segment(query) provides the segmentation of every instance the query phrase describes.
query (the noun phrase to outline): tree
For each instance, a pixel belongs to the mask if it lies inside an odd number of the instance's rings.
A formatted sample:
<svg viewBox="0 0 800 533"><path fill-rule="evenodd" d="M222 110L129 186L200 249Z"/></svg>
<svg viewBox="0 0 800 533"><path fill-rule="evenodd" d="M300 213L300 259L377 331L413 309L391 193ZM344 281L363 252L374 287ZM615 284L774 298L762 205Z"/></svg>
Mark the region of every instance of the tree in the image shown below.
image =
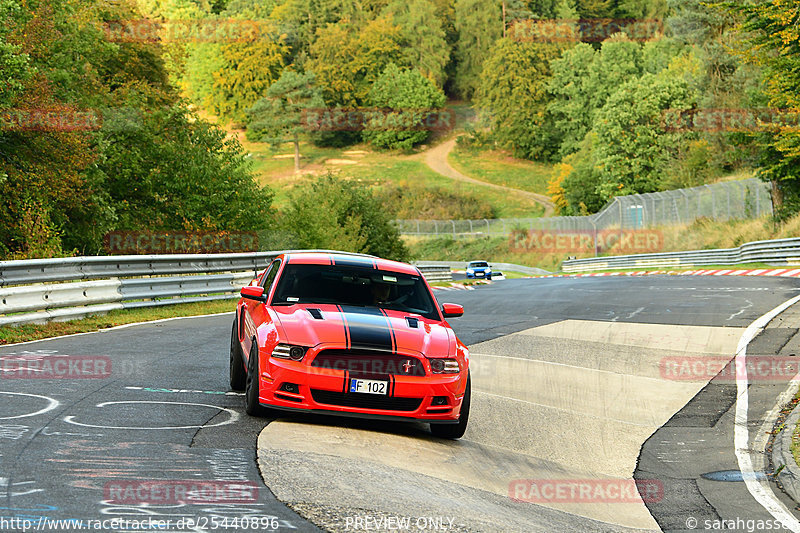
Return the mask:
<svg viewBox="0 0 800 533"><path fill-rule="evenodd" d="M565 44L557 42L538 43L518 41L508 37L498 40L484 65L476 101L490 118L493 136L501 146L512 149L516 156L533 159L548 159L559 149L552 123L547 113L547 103L550 97L547 85L551 71L549 62L558 57Z"/></svg>
<svg viewBox="0 0 800 533"><path fill-rule="evenodd" d="M2 73L11 82L1 88L0 106L14 111L7 116L38 117L36 122L14 122L0 132L0 255L11 258L40 257L100 252L104 233L116 229L249 229L265 225L271 194L256 187L240 146L226 139L226 133L190 114L168 81L163 48L156 43L108 41L101 28L107 21L136 20L138 16L129 3L111 3L94 0L26 0L26 10L14 10L7 0L0 0L0 43L11 45L11 60ZM24 53L25 72L10 67L19 65Z"/></svg>
<svg viewBox="0 0 800 533"><path fill-rule="evenodd" d="M269 190L259 188L252 178L250 165L240 144L234 139L227 139L225 132L189 113L183 107L158 108L142 115L135 127L103 131L101 145L104 156L98 167L104 177L104 186L116 211L116 229L131 230L142 228L145 221L150 230L255 230L265 227L269 220L272 194Z"/></svg>
<svg viewBox="0 0 800 533"><path fill-rule="evenodd" d="M488 58L496 41L503 36L503 26L501 8L501 4L497 2L488 2L481 0L455 0L455 27L458 32L458 38L455 51L456 66L455 89L462 98L467 99L471 98L478 87L484 61Z"/></svg>
<svg viewBox="0 0 800 533"><path fill-rule="evenodd" d="M590 74L597 53L593 47L586 43L581 43L564 52L561 57L551 62L552 76L548 83L548 88L553 97L547 108L554 118L554 124L561 134L562 138L559 152L562 157L578 151L586 135L590 131L593 121L592 90L591 92Z"/></svg>
<svg viewBox="0 0 800 533"><path fill-rule="evenodd" d="M415 145L425 141L431 133L424 122L428 116L433 114L446 103L446 98L444 93L416 69L402 70L391 63L372 87L369 97L370 104L379 110L377 117L366 124L364 138L377 146L385 148L409 150Z"/></svg>
<svg viewBox="0 0 800 533"><path fill-rule="evenodd" d="M280 76L285 66L288 53L288 46L283 40L273 41L266 39L259 39L246 43L237 43L226 44L221 47L221 68L213 73L214 80L209 101L214 112L225 119L231 120L238 124L246 124L246 112L265 94L267 90Z"/></svg>
<svg viewBox="0 0 800 533"><path fill-rule="evenodd" d="M800 28L798 24L799 13L796 2L773 0L744 6L742 10L745 18L743 29L748 40L748 60L764 69L765 92L770 106L788 114L800 112ZM762 150L759 165L759 177L772 183L773 203L778 219L784 219L800 211L800 135L793 124L783 125L777 124L765 128L753 136Z"/></svg>
<svg viewBox="0 0 800 533"><path fill-rule="evenodd" d="M572 169L560 182L564 198L569 207L562 212L567 215L586 215L597 212L607 203L606 199L598 193L598 187L601 182L601 176L595 160L596 135L592 132L588 132L578 151L564 158L563 163Z"/></svg>
<svg viewBox="0 0 800 533"><path fill-rule="evenodd" d="M29 56L21 51L21 46L7 42L6 38L12 22L12 17L19 17L21 13L20 7L15 0L0 0L0 72L4 73L0 83L0 109L8 107L23 90L26 82L33 74Z"/></svg>
<svg viewBox="0 0 800 533"><path fill-rule="evenodd" d="M395 25L399 27L402 40L403 54L403 63L414 66L425 76L435 83L439 88L443 87L445 80L445 69L450 57L450 48L446 39L446 34L438 17L435 4L430 0L394 0L383 12L388 14Z"/></svg>
<svg viewBox="0 0 800 533"><path fill-rule="evenodd" d="M299 144L300 136L309 129L305 121L305 112L315 109L319 110L324 107L321 91L315 84L316 75L312 72L301 74L285 70L278 81L269 88L266 96L257 102L249 112L248 137L253 140L266 141L276 144L290 139L294 146L295 156L295 172L300 172L300 159Z"/></svg>
<svg viewBox="0 0 800 533"><path fill-rule="evenodd" d="M350 181L336 178L329 174L306 187L299 189L291 196L290 205L282 218L281 226L288 236L282 246L312 249L333 249L370 254L385 258L403 261L408 259L408 252L381 201L372 194L370 190Z"/></svg>
<svg viewBox="0 0 800 533"><path fill-rule="evenodd" d="M379 17L359 29L345 21L329 25L318 31L317 38L311 48L311 56L307 65L308 69L316 73L318 82L322 89L326 104L330 106L357 107L365 104L372 85L389 63L406 66L402 58L402 37L400 28L396 26L386 17Z"/></svg>
<svg viewBox="0 0 800 533"><path fill-rule="evenodd" d="M621 84L638 78L642 73L642 50L639 44L630 40L623 34L616 34L603 42L599 54L592 63L589 74L588 88L590 95L590 105L593 110L601 109L611 94L618 90Z"/></svg>
<svg viewBox="0 0 800 533"><path fill-rule="evenodd" d="M600 182L596 191L606 200L618 195L637 194L658 191L661 186L662 173L669 162L678 152L685 140L686 134L682 132L667 132L662 113L667 110L678 111L692 109L696 104L696 96L690 89L685 80L674 76L645 74L641 78L624 83L608 100L605 105L596 115L594 129L596 136L594 147L594 157L600 173Z"/></svg>

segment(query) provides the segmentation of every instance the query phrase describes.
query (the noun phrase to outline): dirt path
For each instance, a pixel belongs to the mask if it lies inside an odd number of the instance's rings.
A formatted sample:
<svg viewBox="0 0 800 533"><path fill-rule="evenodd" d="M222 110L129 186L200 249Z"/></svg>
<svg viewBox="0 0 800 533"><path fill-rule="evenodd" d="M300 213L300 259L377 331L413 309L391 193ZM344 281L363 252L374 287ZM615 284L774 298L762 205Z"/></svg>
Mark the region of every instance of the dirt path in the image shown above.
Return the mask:
<svg viewBox="0 0 800 533"><path fill-rule="evenodd" d="M482 185L509 192L528 198L543 206L545 211L544 216L552 216L554 212L554 205L547 196L487 182L472 178L461 173L452 167L448 161L448 154L454 149L456 142L454 138L438 145L424 153L426 164L437 173L449 178L472 183Z"/></svg>

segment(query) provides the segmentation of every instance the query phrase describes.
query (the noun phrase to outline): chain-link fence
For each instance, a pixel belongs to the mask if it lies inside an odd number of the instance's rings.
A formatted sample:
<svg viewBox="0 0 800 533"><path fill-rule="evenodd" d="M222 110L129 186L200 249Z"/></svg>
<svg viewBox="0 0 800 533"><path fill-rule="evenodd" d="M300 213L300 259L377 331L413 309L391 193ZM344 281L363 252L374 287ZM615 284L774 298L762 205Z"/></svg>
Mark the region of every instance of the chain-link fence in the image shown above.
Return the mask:
<svg viewBox="0 0 800 533"><path fill-rule="evenodd" d="M416 236L451 236L456 237L479 236L508 236L515 230L525 229L536 230L569 231L612 229L639 229L688 224L701 217L706 217L714 220L749 219L772 213L772 207L769 184L757 179L730 181L686 189L617 197L596 214L584 216L466 220L399 220L395 222L401 234Z"/></svg>

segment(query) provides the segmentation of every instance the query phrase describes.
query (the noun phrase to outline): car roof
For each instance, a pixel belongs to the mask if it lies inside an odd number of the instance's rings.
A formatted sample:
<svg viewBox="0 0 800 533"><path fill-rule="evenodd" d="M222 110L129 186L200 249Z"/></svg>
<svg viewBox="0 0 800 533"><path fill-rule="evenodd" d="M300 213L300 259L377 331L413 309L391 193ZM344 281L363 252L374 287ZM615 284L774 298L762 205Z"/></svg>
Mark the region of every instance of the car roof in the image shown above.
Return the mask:
<svg viewBox="0 0 800 533"><path fill-rule="evenodd" d="M370 255L341 252L318 252L290 252L283 255L288 264L309 264L355 266L404 273L414 275L419 275L418 269L410 264L384 259Z"/></svg>

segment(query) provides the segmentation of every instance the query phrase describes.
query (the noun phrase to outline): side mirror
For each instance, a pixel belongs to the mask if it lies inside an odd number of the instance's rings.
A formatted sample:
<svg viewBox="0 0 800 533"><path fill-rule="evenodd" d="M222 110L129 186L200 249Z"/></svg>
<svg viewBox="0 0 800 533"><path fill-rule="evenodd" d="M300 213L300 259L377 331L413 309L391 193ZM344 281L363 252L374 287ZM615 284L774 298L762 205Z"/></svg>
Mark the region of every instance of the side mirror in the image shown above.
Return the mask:
<svg viewBox="0 0 800 533"><path fill-rule="evenodd" d="M263 303L266 302L266 297L264 294L264 288L260 286L247 286L242 288L240 293L243 298L245 298L261 302Z"/></svg>
<svg viewBox="0 0 800 533"><path fill-rule="evenodd" d="M464 312L463 306L455 304L445 303L442 306L442 311L444 318L452 318L461 317Z"/></svg>

